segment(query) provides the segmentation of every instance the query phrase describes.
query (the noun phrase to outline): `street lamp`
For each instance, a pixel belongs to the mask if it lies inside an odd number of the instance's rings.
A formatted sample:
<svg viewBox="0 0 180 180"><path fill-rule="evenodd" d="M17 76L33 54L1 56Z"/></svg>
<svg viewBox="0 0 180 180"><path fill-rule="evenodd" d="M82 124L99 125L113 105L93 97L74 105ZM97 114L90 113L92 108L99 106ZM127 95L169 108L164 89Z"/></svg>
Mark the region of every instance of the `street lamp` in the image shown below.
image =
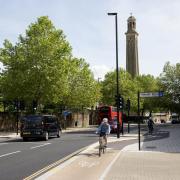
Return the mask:
<svg viewBox="0 0 180 180"><path fill-rule="evenodd" d="M116 88L117 92L117 97L116 95L117 99L117 138L121 137L120 136L120 130L119 115L119 96L120 98L119 91L119 78L118 63L118 32L117 17L117 13L108 13L109 16L115 16L115 26L116 34L115 32L116 36L116 80L117 88L116 86L117 90Z"/></svg>

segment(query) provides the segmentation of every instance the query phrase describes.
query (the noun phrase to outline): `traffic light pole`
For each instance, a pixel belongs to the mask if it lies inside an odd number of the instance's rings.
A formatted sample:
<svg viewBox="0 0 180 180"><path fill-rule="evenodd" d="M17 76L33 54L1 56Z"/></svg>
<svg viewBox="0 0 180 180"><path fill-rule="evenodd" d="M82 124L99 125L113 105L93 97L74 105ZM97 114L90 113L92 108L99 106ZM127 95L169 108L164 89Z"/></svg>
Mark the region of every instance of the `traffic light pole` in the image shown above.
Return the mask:
<svg viewBox="0 0 180 180"><path fill-rule="evenodd" d="M140 93L138 90L138 138L139 150L140 152L140 140L141 142L140 137Z"/></svg>
<svg viewBox="0 0 180 180"><path fill-rule="evenodd" d="M130 129L129 118L128 121L128 133L130 133ZM128 119L129 117L129 109L128 111Z"/></svg>
<svg viewBox="0 0 180 180"><path fill-rule="evenodd" d="M128 133L130 133L130 127L129 118L130 106L130 100L128 98L127 102L127 106L128 114Z"/></svg>

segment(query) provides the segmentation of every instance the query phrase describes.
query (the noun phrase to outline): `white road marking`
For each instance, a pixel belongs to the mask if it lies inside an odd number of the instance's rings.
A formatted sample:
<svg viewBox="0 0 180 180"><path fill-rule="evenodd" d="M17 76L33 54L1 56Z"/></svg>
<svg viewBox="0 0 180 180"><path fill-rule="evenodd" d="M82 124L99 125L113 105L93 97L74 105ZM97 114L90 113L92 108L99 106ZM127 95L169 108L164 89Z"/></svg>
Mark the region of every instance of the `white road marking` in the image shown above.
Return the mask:
<svg viewBox="0 0 180 180"><path fill-rule="evenodd" d="M14 154L21 152L22 151L16 151L14 152L9 153L1 155L0 154L0 158L6 156Z"/></svg>
<svg viewBox="0 0 180 180"><path fill-rule="evenodd" d="M50 178L50 176L51 176L62 169L69 165L74 161L80 157L77 156L75 156L71 158L58 166L50 170L44 174L34 179L37 180L45 180Z"/></svg>
<svg viewBox="0 0 180 180"><path fill-rule="evenodd" d="M3 145L8 144L10 143L0 143L0 145Z"/></svg>
<svg viewBox="0 0 180 180"><path fill-rule="evenodd" d="M120 155L121 153L121 151L119 151L119 152L111 162L107 167L103 173L100 177L99 180L104 180L104 178L105 178L107 174L110 170L112 166L116 161Z"/></svg>
<svg viewBox="0 0 180 180"><path fill-rule="evenodd" d="M38 146L31 147L30 149L35 149L41 147L46 146L52 143L46 143Z"/></svg>
<svg viewBox="0 0 180 180"><path fill-rule="evenodd" d="M80 167L84 168L88 167L86 168L92 168L90 167L97 166L100 162L99 161L95 162L81 161L78 163L80 166Z"/></svg>

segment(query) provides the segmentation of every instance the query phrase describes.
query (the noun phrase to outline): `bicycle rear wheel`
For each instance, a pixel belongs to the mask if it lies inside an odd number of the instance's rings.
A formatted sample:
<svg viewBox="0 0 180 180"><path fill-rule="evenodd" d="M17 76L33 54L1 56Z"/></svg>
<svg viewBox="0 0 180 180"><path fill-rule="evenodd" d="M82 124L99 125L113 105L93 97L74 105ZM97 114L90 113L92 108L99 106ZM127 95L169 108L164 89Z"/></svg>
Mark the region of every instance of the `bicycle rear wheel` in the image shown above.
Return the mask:
<svg viewBox="0 0 180 180"><path fill-rule="evenodd" d="M100 146L99 148L99 157L100 157L102 152L102 148Z"/></svg>
<svg viewBox="0 0 180 180"><path fill-rule="evenodd" d="M103 147L103 155L106 151L106 147Z"/></svg>

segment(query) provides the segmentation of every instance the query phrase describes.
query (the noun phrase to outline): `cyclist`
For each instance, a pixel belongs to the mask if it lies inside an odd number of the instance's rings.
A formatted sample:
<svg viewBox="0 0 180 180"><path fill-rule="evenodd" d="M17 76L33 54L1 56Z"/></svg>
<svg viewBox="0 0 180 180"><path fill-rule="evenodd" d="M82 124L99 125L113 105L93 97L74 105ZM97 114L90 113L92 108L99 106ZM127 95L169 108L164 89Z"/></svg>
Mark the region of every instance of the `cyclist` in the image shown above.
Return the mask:
<svg viewBox="0 0 180 180"><path fill-rule="evenodd" d="M98 128L97 132L101 138L102 137L103 137L105 141L105 145L103 146L107 147L107 135L110 134L110 125L108 123L108 119L107 118L103 118L103 120L99 127Z"/></svg>
<svg viewBox="0 0 180 180"><path fill-rule="evenodd" d="M154 123L151 117L150 117L148 121L148 125L149 133L152 133L154 128L153 125Z"/></svg>

